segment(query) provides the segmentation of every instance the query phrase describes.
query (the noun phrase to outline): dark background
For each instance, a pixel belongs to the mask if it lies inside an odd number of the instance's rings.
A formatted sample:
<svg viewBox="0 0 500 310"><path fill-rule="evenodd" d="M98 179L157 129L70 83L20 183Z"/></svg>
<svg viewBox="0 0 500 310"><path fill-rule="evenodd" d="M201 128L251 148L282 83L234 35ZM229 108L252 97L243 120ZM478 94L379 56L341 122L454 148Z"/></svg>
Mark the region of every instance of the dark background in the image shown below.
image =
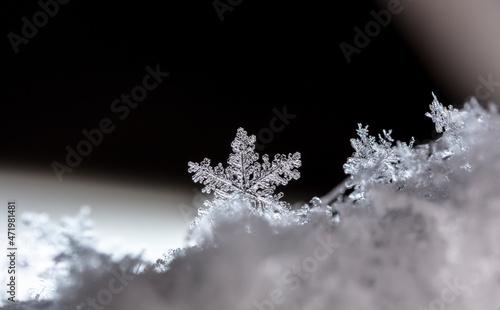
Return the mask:
<svg viewBox="0 0 500 310"><path fill-rule="evenodd" d="M213 163L226 162L237 127L243 127L252 135L269 126L275 108L281 111L285 105L289 113L297 115L265 148L263 154L302 152L301 180L291 182L286 191L301 191L311 196L324 194L344 178L342 165L352 153L349 139L356 135L357 122L369 125L373 134L392 128L395 139L407 141L413 136L421 141L433 136L433 124L424 114L432 100L432 90L447 105L461 102L444 92L405 40L405 35L389 24L348 64L339 47L340 42L353 43L355 26L362 27L373 18L369 11L377 9L371 1L323 2L245 0L231 12L226 12L222 23L211 1L105 2L73 0L59 7L59 12L26 44L21 44L16 55L6 35L10 32L21 34L22 17L32 18L41 8L36 1L1 1L1 54L0 113L1 117L0 160L4 165L31 167L51 171L53 160L64 164L67 144L74 147L84 138L81 131L96 128L102 118L111 117L116 127L72 173L64 174L64 180L86 174L114 175L127 179L153 182L171 180L184 184L191 183L186 162L211 158ZM110 109L111 102L141 83L148 65L154 68L157 64L170 74L123 122ZM393 18L405 18L403 13Z"/></svg>

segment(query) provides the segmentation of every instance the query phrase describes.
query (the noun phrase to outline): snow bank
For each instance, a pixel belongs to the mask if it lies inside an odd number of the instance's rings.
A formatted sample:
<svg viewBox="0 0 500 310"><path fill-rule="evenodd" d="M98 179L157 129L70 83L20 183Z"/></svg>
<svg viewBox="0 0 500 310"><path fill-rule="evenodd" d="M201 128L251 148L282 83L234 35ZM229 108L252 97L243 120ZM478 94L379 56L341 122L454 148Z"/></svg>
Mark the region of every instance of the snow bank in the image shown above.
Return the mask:
<svg viewBox="0 0 500 310"><path fill-rule="evenodd" d="M460 110L444 107L435 99L429 114L442 136L429 144L414 146L410 143L394 143L388 132L376 139L360 126L359 138L352 141L356 151L344 167L350 176L345 189L326 206L316 199L301 209L270 214L255 208L251 201L240 196L210 205L195 222L190 233L190 246L174 251L156 264L142 270L138 259L127 257L115 262L107 256L96 252L76 237L65 251L69 266L54 279L57 284L53 295L46 298L22 303L24 309L203 309L211 310L260 309L340 309L344 310L369 309L498 309L500 305L500 180L500 118L493 106L487 111L473 101ZM4 309L17 309L9 304Z"/></svg>

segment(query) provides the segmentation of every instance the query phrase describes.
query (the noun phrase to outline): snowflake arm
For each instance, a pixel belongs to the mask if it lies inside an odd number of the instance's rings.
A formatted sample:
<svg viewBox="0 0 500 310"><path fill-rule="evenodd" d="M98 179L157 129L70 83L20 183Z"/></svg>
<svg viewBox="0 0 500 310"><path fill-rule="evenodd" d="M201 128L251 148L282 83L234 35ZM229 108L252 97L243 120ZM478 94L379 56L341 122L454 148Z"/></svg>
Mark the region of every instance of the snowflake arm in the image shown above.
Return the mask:
<svg viewBox="0 0 500 310"><path fill-rule="evenodd" d="M210 159L206 158L200 163L188 162L189 167L188 172L194 174L192 178L194 182L201 183L206 186L202 190L203 193L210 193L218 189L225 191L236 191L241 190L228 178L221 163L216 166L215 169L210 166Z"/></svg>
<svg viewBox="0 0 500 310"><path fill-rule="evenodd" d="M275 185L287 185L292 178L296 180L300 178L300 173L294 168L298 168L301 166L300 153L298 152L287 156L278 154L277 153L271 165L269 162L268 156L264 155L262 158L264 162L261 169L256 173L257 178L253 180L251 190L254 191L262 187L266 188Z"/></svg>

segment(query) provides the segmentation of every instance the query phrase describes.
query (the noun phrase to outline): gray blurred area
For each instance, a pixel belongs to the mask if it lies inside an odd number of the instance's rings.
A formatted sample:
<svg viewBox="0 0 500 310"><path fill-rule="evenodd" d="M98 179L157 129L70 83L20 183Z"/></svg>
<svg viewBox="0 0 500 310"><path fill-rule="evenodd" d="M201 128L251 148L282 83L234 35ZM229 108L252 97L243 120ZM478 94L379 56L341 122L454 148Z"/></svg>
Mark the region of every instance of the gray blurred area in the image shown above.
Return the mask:
<svg viewBox="0 0 500 310"><path fill-rule="evenodd" d="M8 167L2 166L0 170L0 194L6 204L8 199L16 199L20 214L26 211L48 214L53 221L57 222L61 216L75 216L82 206L89 206L92 212L91 217L95 223L95 236L107 246L109 250L116 246L115 250L122 252L139 253L144 250L144 258L151 260L158 258L169 249L182 246L187 223L182 214L179 205L191 205L192 196L189 189L166 183L162 184L149 184L90 175L77 177L59 183L53 174L40 170L23 167ZM24 226L18 230L21 239Z"/></svg>
<svg viewBox="0 0 500 310"><path fill-rule="evenodd" d="M387 9L389 4L398 6L398 14L392 18L396 27L402 36L415 51L428 72L438 80L443 89L457 97L465 97L476 96L482 103L493 102L500 103L500 35L498 31L500 27L500 6L498 2L486 0L442 0L438 1L430 0L417 0L389 1L375 0L381 10Z"/></svg>

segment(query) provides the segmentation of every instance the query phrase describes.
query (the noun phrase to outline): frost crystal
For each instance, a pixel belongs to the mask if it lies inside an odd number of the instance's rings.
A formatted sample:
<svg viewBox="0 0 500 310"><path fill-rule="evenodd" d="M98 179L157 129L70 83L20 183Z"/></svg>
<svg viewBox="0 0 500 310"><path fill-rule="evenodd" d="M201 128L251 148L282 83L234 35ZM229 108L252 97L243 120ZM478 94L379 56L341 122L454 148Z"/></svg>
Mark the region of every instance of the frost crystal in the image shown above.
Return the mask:
<svg viewBox="0 0 500 310"><path fill-rule="evenodd" d="M355 151L344 166L344 172L350 176L346 184L346 188L354 188L348 197L358 205L370 206L371 202L367 200L368 185L377 184L391 184L391 188L434 201L438 201L447 198L448 194L442 182L449 182L451 177L457 173L457 167L449 164L452 159L460 162L458 168L470 172L474 167L466 157L467 152L474 144L479 143L480 137L489 135L497 129L492 125L492 115L499 114L495 106L490 106L488 110L484 108L474 99L464 105L464 109L458 110L452 106L444 107L433 94L433 100L430 106L431 112L425 114L434 122L436 131L442 135L431 143L419 145L413 148L413 139L408 144L400 142L393 145L394 140L390 136L391 132L383 131L383 136L379 135L378 139L368 134L368 127L359 126L357 130L358 138L350 140Z"/></svg>
<svg viewBox="0 0 500 310"><path fill-rule="evenodd" d="M346 183L347 188L354 188L354 192L349 196L354 200L364 199L364 187L366 182L380 183L386 184L398 181L404 180L410 175L406 168L402 163L401 153L412 148L414 140L412 139L408 145L405 143L398 143L397 147L393 147L394 140L391 136L391 130L387 131L383 129L383 136L379 135L378 141L374 136L370 136L368 130L368 126L364 127L359 123L357 133L359 138L351 139L351 144L355 151L343 166L345 173L351 175L351 180Z"/></svg>
<svg viewBox="0 0 500 310"><path fill-rule="evenodd" d="M296 168L301 167L300 152L287 155L276 154L271 163L269 160L269 155L262 155L262 163L256 162L259 158L259 154L254 151L256 139L254 135L248 136L246 131L242 128L238 128L236 137L231 144L233 152L230 155L228 161L228 167L224 168L220 162L215 168L210 166L210 159L206 158L200 163L189 162L188 173L194 173L192 181L204 184L203 193L209 193L214 192L216 201L224 201L235 195L243 195L249 198L253 205L264 209L277 206L283 208L290 206L285 202L278 201L284 193L273 194L277 185L287 185L292 178L296 180L301 176Z"/></svg>
<svg viewBox="0 0 500 310"><path fill-rule="evenodd" d="M437 97L433 94L433 102L429 106L432 112L424 114L428 117L430 117L435 124L436 132L441 133L449 130L456 127L456 117L459 112L458 110L454 108L450 105L446 108L438 101Z"/></svg>
<svg viewBox="0 0 500 310"><path fill-rule="evenodd" d="M148 266L145 269L146 272L152 271L160 273L164 273L169 270L169 265L175 258L180 257L185 255L185 250L180 248L176 248L178 249L169 249L166 254L165 252L162 256L162 258L157 259L155 263Z"/></svg>

